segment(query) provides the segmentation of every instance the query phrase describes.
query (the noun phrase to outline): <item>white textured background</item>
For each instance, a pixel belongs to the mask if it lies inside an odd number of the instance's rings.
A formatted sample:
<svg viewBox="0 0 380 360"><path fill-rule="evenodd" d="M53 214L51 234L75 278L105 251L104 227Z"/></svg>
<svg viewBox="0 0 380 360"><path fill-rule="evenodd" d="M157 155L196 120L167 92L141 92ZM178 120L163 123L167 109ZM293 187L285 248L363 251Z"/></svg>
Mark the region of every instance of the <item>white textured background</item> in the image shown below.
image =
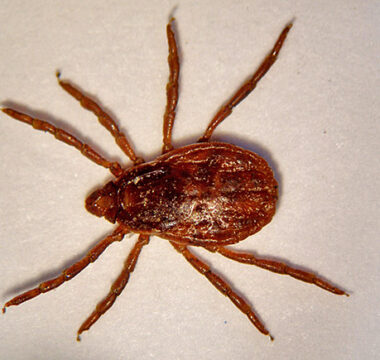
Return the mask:
<svg viewBox="0 0 380 360"><path fill-rule="evenodd" d="M217 131L216 138L242 145L263 155L273 167L281 187L281 197L277 214L269 226L237 246L264 255L271 255L317 272L349 291L352 297L338 297L306 284L198 250L199 254L231 282L255 308L275 338L273 343L259 333L229 301L221 295L163 240L154 238L144 251L126 289L110 311L76 344L76 330L107 291L120 270L134 238L112 246L98 261L69 283L18 307L9 308L6 315L0 317L0 359L375 359L380 351L379 283L379 121L380 7L377 1L226 1L13 1L3 1L0 10L0 100L3 105L12 103L36 116L42 116L87 141L107 156L128 163L107 133L92 115L84 110L57 86L54 74L57 69L96 98L114 115L139 153L152 160L161 150L161 131L168 71L165 27L170 13L174 10L181 55L181 94L174 136L176 146L196 141L217 109L256 68L288 21L296 19L278 61L253 93ZM1 302L50 278L75 261L112 229L112 225L87 213L83 206L85 195L111 177L106 171L87 160L76 151L0 113L0 298Z"/></svg>

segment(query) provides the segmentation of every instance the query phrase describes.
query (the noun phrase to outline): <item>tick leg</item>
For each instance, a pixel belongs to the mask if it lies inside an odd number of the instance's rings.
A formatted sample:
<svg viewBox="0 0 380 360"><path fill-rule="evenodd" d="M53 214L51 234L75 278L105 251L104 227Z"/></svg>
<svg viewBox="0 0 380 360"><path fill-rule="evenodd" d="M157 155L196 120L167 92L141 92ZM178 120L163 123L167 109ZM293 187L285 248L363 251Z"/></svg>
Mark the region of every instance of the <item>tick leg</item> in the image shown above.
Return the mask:
<svg viewBox="0 0 380 360"><path fill-rule="evenodd" d="M166 90L167 96L167 103L165 112L164 116L163 127L163 148L162 152L165 153L173 149L173 147L171 143L172 131L176 113L175 112L178 100L178 81L180 68L179 64L179 60L176 42L174 33L172 27L172 22L175 20L172 18L167 26L167 33L169 52L168 61L170 72L169 80L167 84Z"/></svg>
<svg viewBox="0 0 380 360"><path fill-rule="evenodd" d="M228 258L246 264L255 265L262 268L276 273L288 275L299 280L309 283L317 285L323 289L338 295L344 295L349 296L347 293L322 279L317 276L316 274L291 267L286 264L281 262L268 259L255 257L253 254L247 253L237 252L225 247L217 247L219 248L209 250L211 251L215 251Z"/></svg>
<svg viewBox="0 0 380 360"><path fill-rule="evenodd" d="M72 279L91 263L96 261L97 259L109 245L116 241L121 241L128 231L125 231L123 227L119 226L113 233L98 243L88 252L86 256L68 268L64 270L60 276L42 283L36 288L23 293L13 298L5 304L2 310L4 314L7 307L20 304L48 291L52 290L63 284L63 283Z"/></svg>
<svg viewBox="0 0 380 360"><path fill-rule="evenodd" d="M199 259L188 250L186 246L171 242L174 248L183 255L186 259L197 271L203 275L223 294L229 298L240 311L244 313L255 327L262 333L269 336L272 341L273 338L255 313L247 302L234 291L229 284L220 277L211 271L210 267Z"/></svg>
<svg viewBox="0 0 380 360"><path fill-rule="evenodd" d="M93 312L85 321L78 330L77 335L77 341L80 341L80 334L85 331L89 330L90 328L99 318L102 315L112 306L116 299L121 293L125 287L128 282L130 274L134 269L138 258L141 252L143 246L149 243L149 236L140 234L138 240L135 245L129 254L125 263L122 271L116 280L112 285L110 291L106 297L98 304Z"/></svg>
<svg viewBox="0 0 380 360"><path fill-rule="evenodd" d="M30 125L35 129L48 132L53 135L56 139L76 148L85 156L95 163L104 167L110 170L113 175L117 177L122 174L122 170L120 164L116 162L111 162L106 159L94 150L88 145L80 141L75 137L62 129L56 127L50 123L36 118L32 118L32 117L28 115L9 108L3 108L2 111L11 117L15 119Z"/></svg>
<svg viewBox="0 0 380 360"><path fill-rule="evenodd" d="M231 97L225 105L223 105L211 121L203 136L199 140L199 142L205 142L209 140L215 129L222 121L232 113L234 107L238 105L241 101L251 93L256 86L259 81L266 73L277 59L278 55L287 35L289 31L292 26L292 22L284 28L270 53L266 57L252 77L240 87L238 91Z"/></svg>
<svg viewBox="0 0 380 360"><path fill-rule="evenodd" d="M58 72L56 73L59 85L68 93L80 102L81 106L95 114L97 116L100 123L102 125L108 130L115 139L115 141L124 153L136 164L142 163L143 159L137 157L134 151L123 133L119 129L114 120L96 103L88 97L84 95L81 91L71 84L67 82L60 79L60 73Z"/></svg>

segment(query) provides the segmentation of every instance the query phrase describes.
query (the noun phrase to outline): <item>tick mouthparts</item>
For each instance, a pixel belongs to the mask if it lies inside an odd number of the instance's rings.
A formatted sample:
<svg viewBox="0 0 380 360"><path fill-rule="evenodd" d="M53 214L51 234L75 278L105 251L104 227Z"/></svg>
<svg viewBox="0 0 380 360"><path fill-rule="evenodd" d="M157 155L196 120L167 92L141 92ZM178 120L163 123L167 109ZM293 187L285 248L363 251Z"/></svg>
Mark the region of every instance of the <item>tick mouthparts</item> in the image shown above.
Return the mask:
<svg viewBox="0 0 380 360"><path fill-rule="evenodd" d="M111 181L101 188L96 190L87 197L85 204L87 210L91 213L99 217L104 217L112 223L115 223L118 210L117 201L117 188L115 184Z"/></svg>

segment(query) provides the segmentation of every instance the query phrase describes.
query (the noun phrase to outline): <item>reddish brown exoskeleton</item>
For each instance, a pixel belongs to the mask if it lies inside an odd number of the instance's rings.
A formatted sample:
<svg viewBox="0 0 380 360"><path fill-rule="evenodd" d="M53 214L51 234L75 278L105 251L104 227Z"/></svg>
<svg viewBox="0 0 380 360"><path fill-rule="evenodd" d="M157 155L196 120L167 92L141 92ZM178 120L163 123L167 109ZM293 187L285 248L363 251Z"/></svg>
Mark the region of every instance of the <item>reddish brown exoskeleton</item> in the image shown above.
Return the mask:
<svg viewBox="0 0 380 360"><path fill-rule="evenodd" d="M167 87L167 103L163 125L163 155L148 164L137 156L124 135L113 120L98 105L70 83L61 80L57 73L59 85L80 102L83 107L95 114L100 122L112 135L118 145L135 165L124 169L116 162L109 161L72 135L45 121L37 119L9 108L1 109L8 115L32 126L36 129L49 132L58 139L76 148L92 161L110 170L116 178L94 192L86 200L86 209L96 215L118 224L113 233L101 241L82 259L63 271L60 276L42 283L36 288L17 296L6 303L3 308L20 304L54 288L71 279L97 258L113 242L122 240L125 234L132 232L139 234L138 240L131 251L119 276L112 286L110 291L78 330L77 340L83 331L88 330L111 306L127 284L130 274L134 269L142 247L147 244L151 235L167 239L178 252L182 254L189 263L240 309L260 332L273 338L247 302L235 292L227 282L211 271L209 266L190 252L189 245L200 246L212 252L217 252L226 257L239 262L255 265L277 273L289 275L300 280L314 284L337 295L348 295L342 290L323 280L312 273L296 269L280 262L257 257L252 254L238 252L224 245L236 243L257 232L273 218L278 192L278 186L271 169L265 160L256 154L231 144L208 141L216 127L231 113L233 108L249 94L275 61L292 24L288 24L281 33L273 48L254 74L216 114L198 143L175 149L170 142L178 97L179 62L175 37L172 28L172 19L167 26L170 77Z"/></svg>

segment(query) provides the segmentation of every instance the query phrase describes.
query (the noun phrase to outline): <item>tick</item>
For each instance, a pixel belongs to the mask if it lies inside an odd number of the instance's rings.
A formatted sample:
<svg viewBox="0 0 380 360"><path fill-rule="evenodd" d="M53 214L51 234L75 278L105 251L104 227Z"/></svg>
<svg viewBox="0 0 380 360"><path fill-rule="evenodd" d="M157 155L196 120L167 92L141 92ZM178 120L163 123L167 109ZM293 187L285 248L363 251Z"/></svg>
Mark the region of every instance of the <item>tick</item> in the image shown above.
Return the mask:
<svg viewBox="0 0 380 360"><path fill-rule="evenodd" d="M174 249L218 290L230 299L233 303L261 333L273 338L250 305L236 293L229 283L210 270L209 266L191 252L190 247L197 246L239 262L258 266L276 273L289 275L299 280L313 284L338 295L348 294L312 273L294 268L284 263L237 251L227 246L244 240L270 222L274 214L278 193L278 185L271 169L265 160L257 154L228 143L210 141L211 136L218 125L231 114L234 107L249 95L276 60L292 24L288 24L280 34L274 46L255 72L218 111L197 143L174 149L171 140L178 99L179 60L172 19L167 26L169 78L166 90L167 94L166 110L163 119L163 142L162 155L150 162L146 162L135 154L125 135L121 132L113 119L97 104L85 95L73 84L63 80L57 75L58 84L85 108L95 114L101 124L111 133L117 144L132 162L132 166L124 168L117 162L107 159L71 134L47 122L9 108L1 109L9 116L55 136L59 140L77 149L91 161L109 170L114 178L88 196L85 202L86 210L99 217L103 217L117 226L111 234L99 242L80 260L63 271L60 276L41 283L38 287L25 292L8 301L2 309L17 305L56 288L74 277L100 256L107 247L116 241L121 241L127 233L135 233L139 236L127 258L120 274L105 297L80 327L76 338L80 341L80 334L88 329L111 307L126 285L144 246L149 243L150 236L157 236L170 242Z"/></svg>

